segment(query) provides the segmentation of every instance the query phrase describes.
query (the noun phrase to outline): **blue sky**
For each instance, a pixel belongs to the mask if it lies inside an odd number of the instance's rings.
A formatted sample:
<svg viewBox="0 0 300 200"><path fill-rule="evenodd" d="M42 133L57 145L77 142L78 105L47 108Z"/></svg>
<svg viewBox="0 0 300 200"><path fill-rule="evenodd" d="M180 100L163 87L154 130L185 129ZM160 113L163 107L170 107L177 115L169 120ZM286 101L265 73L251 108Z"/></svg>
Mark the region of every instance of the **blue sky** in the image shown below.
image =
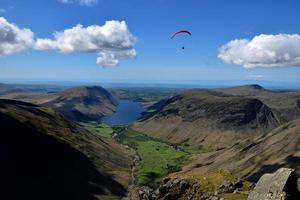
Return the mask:
<svg viewBox="0 0 300 200"><path fill-rule="evenodd" d="M137 53L136 58L120 58L119 66L109 67L103 67L95 63L98 54L86 52L62 53L55 50L38 51L30 48L12 55L0 56L0 81L76 81L99 82L148 82L152 83L159 82L174 82L179 83L209 80L253 80L253 82L262 80L283 82L288 81L297 82L300 76L300 68L297 64L282 64L285 66L246 68L244 65L256 58L245 58L245 55L238 55L226 62L218 57L219 49L232 40L245 38L250 40L254 37L263 34L269 35L286 34L300 34L300 1L284 0L280 1L264 0L146 0L100 0L89 6L81 5L77 2L71 3L62 3L57 0L0 0L0 16L4 17L8 22L14 24L20 28L28 28L33 32L36 38L53 38L53 33L57 31L63 31L82 23L83 27L94 25L103 26L106 21L112 20L125 21L129 30L137 39L133 47ZM192 37L180 36L174 40L169 39L173 32L184 27L192 32ZM247 59L241 64L236 64L236 58ZM185 50L180 49L184 44ZM248 55L247 48L245 54Z"/></svg>

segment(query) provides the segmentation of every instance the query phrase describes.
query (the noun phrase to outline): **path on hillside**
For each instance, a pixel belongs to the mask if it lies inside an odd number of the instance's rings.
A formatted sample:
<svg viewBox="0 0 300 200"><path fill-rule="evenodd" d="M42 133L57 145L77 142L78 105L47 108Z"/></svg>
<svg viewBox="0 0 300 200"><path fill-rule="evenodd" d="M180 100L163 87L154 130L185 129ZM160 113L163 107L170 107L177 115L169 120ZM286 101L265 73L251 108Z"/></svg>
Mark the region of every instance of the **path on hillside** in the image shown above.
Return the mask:
<svg viewBox="0 0 300 200"><path fill-rule="evenodd" d="M139 200L139 199L136 188L136 182L135 173L136 167L140 159L140 158L135 150L127 145L120 144L123 146L128 149L130 149L134 156L134 158L131 170L131 182L128 186L127 190L127 194L125 198L124 196L121 200Z"/></svg>

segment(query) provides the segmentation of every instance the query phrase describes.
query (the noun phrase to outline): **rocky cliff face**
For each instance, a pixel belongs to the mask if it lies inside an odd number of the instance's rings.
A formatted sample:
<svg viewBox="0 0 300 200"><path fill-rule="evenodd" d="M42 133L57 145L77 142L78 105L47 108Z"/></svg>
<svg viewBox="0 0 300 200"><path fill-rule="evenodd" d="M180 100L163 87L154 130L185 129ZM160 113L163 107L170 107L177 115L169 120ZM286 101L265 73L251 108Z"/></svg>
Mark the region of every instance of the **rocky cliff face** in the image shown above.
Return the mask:
<svg viewBox="0 0 300 200"><path fill-rule="evenodd" d="M266 89L258 85L244 85L246 86L241 86L226 88L217 89L216 91L223 92L221 93L237 96L252 97L256 98L260 100L265 104L269 106L278 117L279 120L283 123L296 119L300 117L300 110L298 102L300 98L300 94L299 91L274 91Z"/></svg>

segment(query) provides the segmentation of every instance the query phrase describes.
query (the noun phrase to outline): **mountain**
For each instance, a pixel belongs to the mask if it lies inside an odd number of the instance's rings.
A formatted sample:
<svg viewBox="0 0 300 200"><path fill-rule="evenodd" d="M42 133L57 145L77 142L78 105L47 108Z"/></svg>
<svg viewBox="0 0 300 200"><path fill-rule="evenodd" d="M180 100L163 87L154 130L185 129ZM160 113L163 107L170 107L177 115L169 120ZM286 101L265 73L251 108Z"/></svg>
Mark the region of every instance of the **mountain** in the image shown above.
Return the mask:
<svg viewBox="0 0 300 200"><path fill-rule="evenodd" d="M272 173L282 167L287 167L295 169L298 175L300 172L300 128L300 119L297 119L281 126L275 129L266 135L264 136L260 136L254 139L246 139L243 141L237 142L230 148L221 151L202 154L191 164L185 167L180 174L184 175L204 173L208 171L213 171L219 169L227 169L241 177L245 177L249 180L256 181L265 173Z"/></svg>
<svg viewBox="0 0 300 200"><path fill-rule="evenodd" d="M116 111L117 103L116 95L111 93L105 89L99 86L85 86L69 88L64 90L63 91L64 87L46 86L12 85L0 84L0 98L5 99L12 99L22 101L53 108L58 111L62 113L67 117L72 120L81 121L98 120L102 117L111 114Z"/></svg>
<svg viewBox="0 0 300 200"><path fill-rule="evenodd" d="M276 116L270 108L262 102L256 98L228 95L215 91L196 89L181 92L174 96L166 100L161 101L148 109L152 112L146 112L140 120L132 126L135 129L144 132L154 137L162 139L169 142L182 144L203 145L213 147L222 148L232 144L232 141L238 140L252 136L264 134L278 126L279 122Z"/></svg>
<svg viewBox="0 0 300 200"><path fill-rule="evenodd" d="M266 94L272 93L272 91L268 90L261 86L257 84L254 84L250 85L245 85L232 87L224 88L220 88L215 90L221 92L222 92L226 94L236 95L241 96L260 96Z"/></svg>
<svg viewBox="0 0 300 200"><path fill-rule="evenodd" d="M276 91L268 90L259 85L244 85L246 86L241 86L226 88L216 89L216 91L224 93L229 95L242 96L252 97L256 98L260 100L265 104L269 106L278 117L281 122L283 123L300 118L300 92L296 91Z"/></svg>
<svg viewBox="0 0 300 200"><path fill-rule="evenodd" d="M126 195L126 189L131 179L131 165L132 157L130 152L122 147L88 131L81 126L68 120L61 114L52 109L18 101L1 99L0 102L0 163L0 182L1 190L0 199L19 199L72 200L120 199L120 197Z"/></svg>
<svg viewBox="0 0 300 200"><path fill-rule="evenodd" d="M65 91L53 94L54 95L45 96L40 99L39 105L53 108L64 114L67 117L71 119L80 121L81 120L98 120L103 116L111 114L116 111L117 101L114 95L109 92L103 88L98 86L90 86L86 87L82 86L83 87L78 87L67 89Z"/></svg>

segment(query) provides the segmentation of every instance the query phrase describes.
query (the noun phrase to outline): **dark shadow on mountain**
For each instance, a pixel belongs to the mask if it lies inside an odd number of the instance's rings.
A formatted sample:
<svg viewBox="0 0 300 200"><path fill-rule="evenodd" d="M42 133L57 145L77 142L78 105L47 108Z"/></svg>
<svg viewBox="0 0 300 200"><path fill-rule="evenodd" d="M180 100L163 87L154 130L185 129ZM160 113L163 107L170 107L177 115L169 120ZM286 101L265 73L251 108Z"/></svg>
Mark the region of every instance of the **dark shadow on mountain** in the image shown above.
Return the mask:
<svg viewBox="0 0 300 200"><path fill-rule="evenodd" d="M258 181L260 177L266 173L273 173L279 169L280 168L285 167L295 169L297 173L298 172L300 171L300 164L299 166L300 161L300 157L294 156L291 155L286 158L284 163L280 164L266 165L262 166L260 170L258 172L254 173L246 179L250 180L248 181L256 182ZM299 177L299 174L296 175Z"/></svg>
<svg viewBox="0 0 300 200"><path fill-rule="evenodd" d="M1 187L0 199L7 200L13 199L48 200L95 200L94 194L100 194L111 193L120 196L125 195L126 191L123 186L110 177L99 172L88 158L84 154L67 144L65 144L50 136L42 133L27 124L24 124L15 119L4 114L0 113L0 189Z"/></svg>

